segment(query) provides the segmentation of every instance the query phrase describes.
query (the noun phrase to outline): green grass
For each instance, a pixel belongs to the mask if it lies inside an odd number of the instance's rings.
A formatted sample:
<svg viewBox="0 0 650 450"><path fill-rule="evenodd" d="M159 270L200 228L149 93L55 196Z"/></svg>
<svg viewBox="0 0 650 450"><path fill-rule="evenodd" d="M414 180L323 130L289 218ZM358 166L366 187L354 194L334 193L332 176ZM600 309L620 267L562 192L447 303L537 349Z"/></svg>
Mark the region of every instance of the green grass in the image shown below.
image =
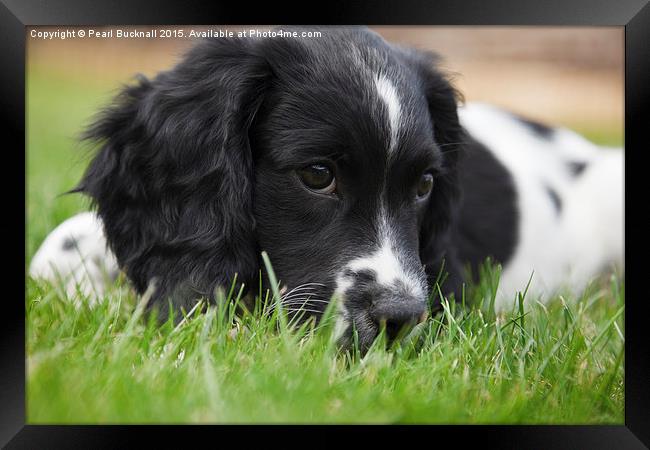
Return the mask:
<svg viewBox="0 0 650 450"><path fill-rule="evenodd" d="M27 158L27 246L29 259L46 236L55 226L76 213L87 208L88 202L78 195L60 195L74 187L79 180L88 161L88 151L77 141L84 125L88 123L94 112L102 105L109 100L114 87L99 85L91 80L83 79L72 79L60 74L32 70L28 71L26 100L27 108L27 134L26 138Z"/></svg>
<svg viewBox="0 0 650 450"><path fill-rule="evenodd" d="M488 270L480 285L468 288L466 301L475 307L452 303L413 332L402 344L387 350L380 339L365 357L339 352L331 337L331 321L326 318L316 329L292 330L278 313L267 317L260 309L235 317L231 299L221 297L220 306L195 310L179 328L169 321L161 326L141 311L138 301L122 280L95 306L74 303L57 286L29 279L25 301L27 326L27 423L188 423L192 422L397 423L623 423L624 397L623 383L624 283L614 276L591 286L581 298L556 297L543 307L535 298L524 298L525 307L498 317L491 313L490 302L497 275ZM28 79L28 197L27 262L51 228L88 205L78 196L57 196L78 182L87 158L74 140L94 110L108 98L114 85L31 70Z"/></svg>
<svg viewBox="0 0 650 450"><path fill-rule="evenodd" d="M183 324L175 327L170 319L162 326L146 314L125 286L116 286L97 306L76 305L51 285L30 281L26 306L28 318L28 423L237 423L242 422L341 423L623 423L623 285L613 276L610 285L593 286L582 298L570 303L558 300L545 307L533 301L524 315L517 307L512 313L497 317L488 312L491 293L488 282L472 290L471 296L487 305L482 308L464 308L458 303L444 306L444 311L423 324L401 343L387 350L381 338L362 359L357 353L340 353L333 341L331 315L316 327L291 328L278 314L267 316L260 309L236 317L232 301L222 298L218 306L194 310Z"/></svg>

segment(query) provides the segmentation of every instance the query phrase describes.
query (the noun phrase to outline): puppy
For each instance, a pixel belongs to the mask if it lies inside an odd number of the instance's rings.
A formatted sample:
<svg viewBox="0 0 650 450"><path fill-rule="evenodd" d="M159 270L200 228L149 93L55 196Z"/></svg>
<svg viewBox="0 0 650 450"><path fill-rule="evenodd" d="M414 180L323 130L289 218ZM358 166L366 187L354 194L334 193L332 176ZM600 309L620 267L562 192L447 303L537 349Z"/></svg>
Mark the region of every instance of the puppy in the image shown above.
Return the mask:
<svg viewBox="0 0 650 450"><path fill-rule="evenodd" d="M216 39L199 42L176 67L125 89L88 130L86 137L100 147L76 190L91 197L104 230L91 212L62 223L33 257L30 274L51 279L54 271L100 290L105 284L98 274L124 271L139 294L155 281L152 302L166 314L168 306L190 308L199 297L211 298L217 286L229 286L235 276L252 292L257 292L262 250L267 252L285 292L283 300L289 311L303 310L318 316L331 298L339 298L337 330L343 343L357 330L360 347L368 348L383 325L389 337L426 317L428 299L439 273L446 273L442 293L460 295L467 271L474 274L488 256L503 265L496 308L507 308L532 277L528 296L547 294L565 286L578 290L610 263L623 263L623 151L599 148L566 129L553 129L484 104L459 105L460 97L437 65L436 56L386 43L379 35L362 28L325 28L321 38ZM68 240L89 243L87 254L76 252L79 263L90 260L96 270L80 271L67 261L74 255Z"/></svg>

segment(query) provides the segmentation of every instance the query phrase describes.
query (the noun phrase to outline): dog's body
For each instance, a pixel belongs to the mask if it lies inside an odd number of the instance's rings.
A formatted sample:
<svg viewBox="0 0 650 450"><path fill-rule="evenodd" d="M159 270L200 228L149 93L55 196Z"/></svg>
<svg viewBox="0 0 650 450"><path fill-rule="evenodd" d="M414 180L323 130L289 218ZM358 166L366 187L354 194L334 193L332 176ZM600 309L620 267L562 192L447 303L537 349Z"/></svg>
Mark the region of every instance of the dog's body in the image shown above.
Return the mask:
<svg viewBox="0 0 650 450"><path fill-rule="evenodd" d="M176 306L188 306L199 297L209 297L218 285L228 285L233 276L253 286L262 267L259 252L266 249L280 280L288 289L284 299L288 308L319 312L333 295L341 299L340 331L347 339L356 327L362 346L370 345L383 321L389 331L419 320L426 312L426 297L442 268L449 273L442 290L460 295L466 265L475 273L487 256L504 265L497 307L507 307L533 274L529 294L547 294L564 286L579 290L608 263L623 263L623 150L601 149L565 129L552 129L489 106L471 104L458 108L455 91L426 54L389 45L376 35L359 29L332 29L321 39L207 41L197 46L175 69L127 89L88 134L102 145L78 189L92 196L104 227L82 238L99 243L106 241L139 293L155 282L154 303L165 309L166 299ZM33 257L30 273L51 278L51 262L64 274L75 271L59 255L71 256L64 237L80 239L79 223L97 224L92 212L63 223ZM91 249L90 261L108 261L109 275L117 268L104 250ZM97 271L84 275L97 292L103 286Z"/></svg>

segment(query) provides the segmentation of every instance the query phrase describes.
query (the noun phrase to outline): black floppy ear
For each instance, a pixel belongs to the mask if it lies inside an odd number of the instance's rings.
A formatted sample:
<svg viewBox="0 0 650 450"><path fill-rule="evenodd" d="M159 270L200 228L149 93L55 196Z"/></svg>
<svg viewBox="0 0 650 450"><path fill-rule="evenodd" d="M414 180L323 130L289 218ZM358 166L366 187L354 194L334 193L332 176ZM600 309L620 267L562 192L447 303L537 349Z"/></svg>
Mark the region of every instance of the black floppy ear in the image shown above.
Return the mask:
<svg viewBox="0 0 650 450"><path fill-rule="evenodd" d="M434 138L442 153L442 172L437 176L420 233L420 255L431 283L436 280L442 268L448 277L442 287L444 293L454 293L458 296L461 291L463 274L461 265L451 245L449 229L457 214L460 194L460 182L457 170L459 160L462 156L466 140L466 134L459 121L457 108L463 97L453 86L448 76L438 68L439 60L438 56L432 53L411 50L407 50L406 54L411 66L418 73L432 123Z"/></svg>
<svg viewBox="0 0 650 450"><path fill-rule="evenodd" d="M236 273L239 281L253 280L259 267L252 210L253 175L252 157L248 139L248 129L262 100L269 74L265 61L255 54L255 40L205 40L192 49L177 66L150 81L141 76L135 86L125 88L116 99L114 105L104 110L85 137L102 145L88 168L77 190L90 195L103 222L109 245L139 293L143 293L155 278L154 300L163 300L160 306L164 309L169 297L176 306L186 305L198 297L212 297L215 286L228 286Z"/></svg>

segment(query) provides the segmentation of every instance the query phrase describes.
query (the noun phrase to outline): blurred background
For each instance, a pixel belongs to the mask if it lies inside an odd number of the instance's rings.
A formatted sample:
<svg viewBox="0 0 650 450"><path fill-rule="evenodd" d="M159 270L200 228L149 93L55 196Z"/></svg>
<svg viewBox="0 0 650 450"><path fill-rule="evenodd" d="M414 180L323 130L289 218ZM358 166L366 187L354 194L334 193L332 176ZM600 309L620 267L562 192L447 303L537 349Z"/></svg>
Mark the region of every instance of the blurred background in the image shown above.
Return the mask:
<svg viewBox="0 0 650 450"><path fill-rule="evenodd" d="M454 74L454 82L468 101L484 101L505 107L533 119L574 129L600 145L623 146L624 80L624 27L474 27L384 26L372 28L389 41L439 53L443 58L442 67ZM131 82L136 72L151 76L160 70L169 68L194 41L189 38L75 38L45 40L29 36L31 31L87 30L91 27L27 27L27 93L27 263L44 238L56 225L89 205L78 195L60 195L78 182L89 158L89 152L79 144L78 137L97 109L109 102L123 84ZM272 28L268 26L214 26L208 28L235 31L255 28L263 32ZM166 27L157 29L205 30L209 27ZM134 27L93 27L98 31L135 28ZM145 32L153 27L137 26Z"/></svg>

